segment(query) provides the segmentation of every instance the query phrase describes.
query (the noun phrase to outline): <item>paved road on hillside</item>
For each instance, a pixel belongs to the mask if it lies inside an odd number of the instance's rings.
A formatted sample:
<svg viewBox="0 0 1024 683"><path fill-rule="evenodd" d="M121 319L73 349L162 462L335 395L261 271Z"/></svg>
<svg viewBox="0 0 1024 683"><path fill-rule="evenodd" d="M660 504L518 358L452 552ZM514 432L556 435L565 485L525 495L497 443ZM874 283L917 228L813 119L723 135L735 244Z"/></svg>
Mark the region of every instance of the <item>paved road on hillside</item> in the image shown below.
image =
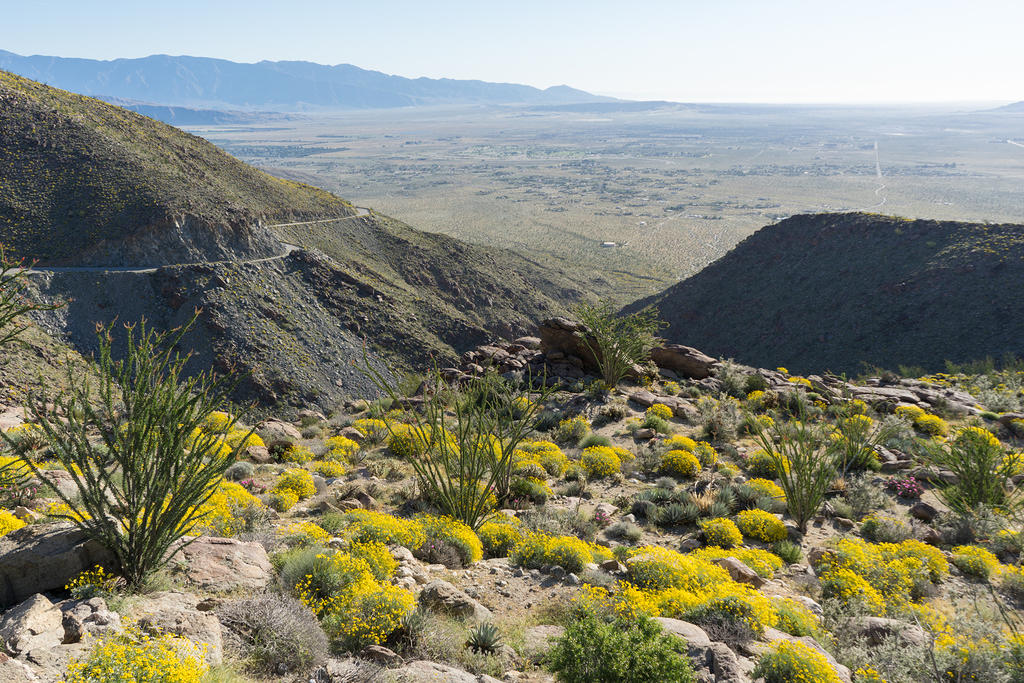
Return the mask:
<svg viewBox="0 0 1024 683"><path fill-rule="evenodd" d="M136 268L128 266L124 267L97 266L65 267L35 267L24 272L29 275L34 275L46 273L104 272L129 273L155 273L159 268L168 267L183 267L201 265L220 265L232 263L245 264L253 264L283 259L295 251L300 250L301 246L281 242L285 252L275 256L242 260L227 260L174 264L168 264L154 267ZM367 216L370 212L367 208L355 207L357 211L355 215L338 218L334 218L272 225L267 227L286 227L327 223Z"/></svg>

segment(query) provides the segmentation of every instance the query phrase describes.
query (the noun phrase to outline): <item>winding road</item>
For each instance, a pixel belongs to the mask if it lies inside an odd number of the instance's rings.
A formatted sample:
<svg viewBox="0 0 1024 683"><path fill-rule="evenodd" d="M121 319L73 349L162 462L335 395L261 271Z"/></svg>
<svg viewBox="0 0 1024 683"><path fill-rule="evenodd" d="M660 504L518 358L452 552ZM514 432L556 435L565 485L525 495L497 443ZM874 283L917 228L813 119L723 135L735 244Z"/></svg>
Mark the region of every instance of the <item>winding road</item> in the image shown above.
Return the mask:
<svg viewBox="0 0 1024 683"><path fill-rule="evenodd" d="M232 263L245 264L252 264L279 260L302 248L301 246L282 242L285 251L279 255L238 261L232 260L209 261L174 264L166 264L158 266L141 268L110 266L49 267L35 267L22 271L27 275L37 275L49 273L78 273L93 272L116 273L138 273L143 274L156 272L159 268L176 267L220 265ZM319 224L364 217L370 214L369 208L355 207L357 212L350 216L309 221L286 223L267 226L269 228Z"/></svg>

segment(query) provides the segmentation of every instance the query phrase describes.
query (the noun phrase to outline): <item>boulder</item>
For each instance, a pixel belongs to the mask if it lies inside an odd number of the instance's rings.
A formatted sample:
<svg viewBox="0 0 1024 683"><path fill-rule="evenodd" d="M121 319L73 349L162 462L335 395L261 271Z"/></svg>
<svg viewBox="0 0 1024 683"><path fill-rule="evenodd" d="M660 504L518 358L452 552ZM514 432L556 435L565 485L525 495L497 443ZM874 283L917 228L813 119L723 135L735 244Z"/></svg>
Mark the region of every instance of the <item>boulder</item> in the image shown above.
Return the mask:
<svg viewBox="0 0 1024 683"><path fill-rule="evenodd" d="M712 642L706 632L700 627L696 625L682 620L663 617L656 617L655 621L659 623L664 631L681 638L691 645L705 647L710 646Z"/></svg>
<svg viewBox="0 0 1024 683"><path fill-rule="evenodd" d="M22 425L25 421L25 411L23 407L8 407L4 406L0 408L0 431L6 431L14 427Z"/></svg>
<svg viewBox="0 0 1024 683"><path fill-rule="evenodd" d="M129 607L125 615L137 620L141 628L146 631L168 633L186 638L205 648L205 659L209 665L221 664L223 656L222 628L220 622L215 614L198 610L198 597L192 594L173 591L165 591L151 594L143 597Z"/></svg>
<svg viewBox="0 0 1024 683"><path fill-rule="evenodd" d="M710 561L725 569L734 581L750 585L755 588L759 588L767 582L743 562L736 558L729 556L730 557L718 558Z"/></svg>
<svg viewBox="0 0 1024 683"><path fill-rule="evenodd" d="M385 666L390 666L401 663L402 657L392 650L386 647L371 644L363 648L359 653L359 657Z"/></svg>
<svg viewBox="0 0 1024 683"><path fill-rule="evenodd" d="M59 604L62 613L63 643L67 644L80 642L88 636L96 636L112 633L119 633L123 631L120 616L116 613L109 610L106 601L98 596L87 600L76 600L66 601Z"/></svg>
<svg viewBox="0 0 1024 683"><path fill-rule="evenodd" d="M273 581L273 569L263 545L255 542L244 542L236 539L203 536L179 549L174 558L184 563L184 577L187 582L202 589L217 592L238 589L260 590Z"/></svg>
<svg viewBox="0 0 1024 683"><path fill-rule="evenodd" d="M539 663L553 646L553 641L561 637L564 633L564 627L555 625L539 625L528 628L525 632L524 637L523 654L528 660Z"/></svg>
<svg viewBox="0 0 1024 683"><path fill-rule="evenodd" d="M262 422L258 425L258 433L264 441L268 448L272 448L276 446L286 446L299 441L303 438L297 428L291 424L277 419L270 419Z"/></svg>
<svg viewBox="0 0 1024 683"><path fill-rule="evenodd" d="M457 617L481 621L485 621L491 618L490 610L450 583L442 580L434 580L424 586L419 596L419 603L424 608L449 614Z"/></svg>
<svg viewBox="0 0 1024 683"><path fill-rule="evenodd" d="M666 345L652 349L650 356L652 361L660 368L671 370L684 377L700 380L709 377L717 364L716 360L694 348L676 344L666 344Z"/></svg>
<svg viewBox="0 0 1024 683"><path fill-rule="evenodd" d="M43 595L35 594L3 614L0 624L0 642L9 654L25 653L38 648L45 649L55 647L60 644L63 635L61 611Z"/></svg>
<svg viewBox="0 0 1024 683"><path fill-rule="evenodd" d="M274 459L269 450L266 446L251 445L247 446L242 457L247 460L257 464L267 464L272 463Z"/></svg>
<svg viewBox="0 0 1024 683"><path fill-rule="evenodd" d="M850 619L847 624L854 632L867 639L869 646L877 646L892 638L897 638L907 645L924 646L930 644L930 638L924 629L919 625L889 618L867 616Z"/></svg>
<svg viewBox="0 0 1024 683"><path fill-rule="evenodd" d="M908 512L917 519L926 522L930 522L934 520L938 514L938 510L933 506L923 501L918 501L909 508Z"/></svg>
<svg viewBox="0 0 1024 683"><path fill-rule="evenodd" d="M72 578L96 565L113 568L116 564L115 556L103 546L69 523L58 523L43 525L29 525L0 537L0 608L13 605L37 593L62 589Z"/></svg>
<svg viewBox="0 0 1024 683"><path fill-rule="evenodd" d="M475 675L454 667L426 660L418 660L406 664L399 668L391 670L391 679L397 683L501 683L496 679L485 674Z"/></svg>

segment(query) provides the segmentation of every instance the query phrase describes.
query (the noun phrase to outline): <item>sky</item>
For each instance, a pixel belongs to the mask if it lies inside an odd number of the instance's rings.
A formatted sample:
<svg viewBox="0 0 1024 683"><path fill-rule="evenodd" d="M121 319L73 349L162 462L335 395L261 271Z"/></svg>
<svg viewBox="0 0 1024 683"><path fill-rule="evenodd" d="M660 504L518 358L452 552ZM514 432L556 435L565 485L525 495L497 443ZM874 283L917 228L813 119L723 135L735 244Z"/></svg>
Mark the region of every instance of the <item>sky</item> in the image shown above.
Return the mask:
<svg viewBox="0 0 1024 683"><path fill-rule="evenodd" d="M592 92L634 99L716 102L902 103L907 102L1006 102L1024 100L1024 0L617 0L408 1L404 0L178 0L174 2L67 0L0 0L0 48L17 53L105 59L163 54L215 57L237 61L304 60L327 64L345 63L408 77L426 76L522 83L540 87L565 84Z"/></svg>

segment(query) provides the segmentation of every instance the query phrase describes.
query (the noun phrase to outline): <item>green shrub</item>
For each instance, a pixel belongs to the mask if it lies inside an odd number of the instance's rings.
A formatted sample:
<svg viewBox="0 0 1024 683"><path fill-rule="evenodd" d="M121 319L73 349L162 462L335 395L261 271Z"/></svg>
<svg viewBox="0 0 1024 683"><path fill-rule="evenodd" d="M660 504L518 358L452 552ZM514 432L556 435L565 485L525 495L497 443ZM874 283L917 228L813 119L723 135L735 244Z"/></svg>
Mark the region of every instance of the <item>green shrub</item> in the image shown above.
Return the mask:
<svg viewBox="0 0 1024 683"><path fill-rule="evenodd" d="M763 677L765 683L794 683L804 681L808 683L839 683L840 680L824 656L809 646L799 641L780 641L762 655L752 675L753 678Z"/></svg>
<svg viewBox="0 0 1024 683"><path fill-rule="evenodd" d="M549 656L549 666L563 683L650 683L656 681L687 683L695 680L692 666L686 654L686 643L663 632L654 620L642 617L634 622L620 621L605 623L591 613L587 613L567 627L565 633L556 643Z"/></svg>
<svg viewBox="0 0 1024 683"><path fill-rule="evenodd" d="M700 527L704 534L708 545L716 546L724 548L730 548L741 544L743 539L741 532L734 522L726 518L716 518L700 522Z"/></svg>
<svg viewBox="0 0 1024 683"><path fill-rule="evenodd" d="M30 395L26 414L46 435L53 448L54 458L70 473L75 492L52 491L67 507L68 513L59 515L108 548L117 559L119 573L131 587L137 587L169 560L169 549L202 522L200 508L212 495L235 455L217 436L202 429L209 415L226 405L233 381L203 373L185 379L186 358L173 351L196 320L196 315L184 327L157 334L144 325L127 327L124 359L114 361L112 328L98 331L98 352L91 364L99 381L95 387L89 374L68 369L67 388L55 397ZM37 477L41 473L30 463Z"/></svg>
<svg viewBox="0 0 1024 683"><path fill-rule="evenodd" d="M614 387L632 370L634 365L645 362L652 348L662 341L655 335L663 323L657 319L657 311L650 306L630 315L620 315L616 313L617 306L607 302L599 305L581 304L574 311L587 330L582 336L582 342L595 358L605 384L609 387Z"/></svg>
<svg viewBox="0 0 1024 683"><path fill-rule="evenodd" d="M590 433L590 424L583 415L577 415L560 421L559 422L553 433L553 437L558 443L577 445Z"/></svg>
<svg viewBox="0 0 1024 683"><path fill-rule="evenodd" d="M247 662L250 669L258 673L274 675L282 668L293 674L302 674L325 660L328 654L328 640L314 614L297 599L279 594L268 593L231 601L217 609L217 617L224 627L226 647L239 658Z"/></svg>
<svg viewBox="0 0 1024 683"><path fill-rule="evenodd" d="M950 471L957 477L958 483L938 489L940 496L949 507L958 513L967 514L974 512L981 507L998 508L1012 511L1020 504L1020 489L1012 491L1006 487L1006 481L1013 474L1017 464L1015 459L1005 457L1005 451L998 439L985 429L978 427L967 427L958 431L956 435L945 443L931 447L928 460L936 467Z"/></svg>

